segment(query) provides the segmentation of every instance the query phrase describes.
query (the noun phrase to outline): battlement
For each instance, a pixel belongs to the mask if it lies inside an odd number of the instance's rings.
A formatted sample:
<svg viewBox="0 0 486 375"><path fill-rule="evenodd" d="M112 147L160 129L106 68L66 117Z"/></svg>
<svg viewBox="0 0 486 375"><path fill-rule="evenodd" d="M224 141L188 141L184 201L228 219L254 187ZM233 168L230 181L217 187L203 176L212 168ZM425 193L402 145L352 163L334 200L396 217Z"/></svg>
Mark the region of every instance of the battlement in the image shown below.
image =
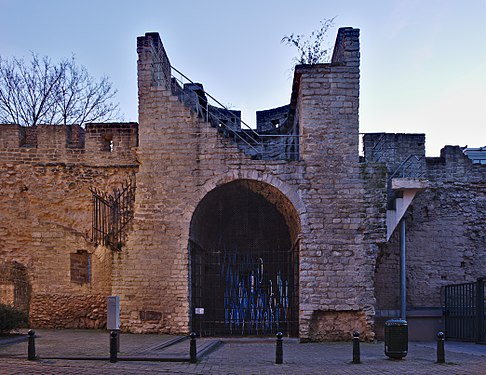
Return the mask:
<svg viewBox="0 0 486 375"><path fill-rule="evenodd" d="M334 48L331 63L334 64L342 64L344 63L349 66L359 66L360 53L359 50L359 30L351 27L344 27L339 29Z"/></svg>
<svg viewBox="0 0 486 375"><path fill-rule="evenodd" d="M266 110L256 111L257 127L257 131L262 133L267 132L275 132L280 131L281 127L285 127L288 125L287 120L289 116L290 105L283 106Z"/></svg>
<svg viewBox="0 0 486 375"><path fill-rule="evenodd" d="M152 32L144 34L146 35L137 38L138 70L139 95L142 87L149 86L161 86L170 91L171 83L171 65L158 32Z"/></svg>
<svg viewBox="0 0 486 375"><path fill-rule="evenodd" d="M78 125L41 125L33 127L25 127L14 124L0 124L0 158L4 160L14 160L19 161L24 159L34 161L67 162L75 155L87 155L91 159L135 159L135 149L138 145L138 123L90 123L84 128Z"/></svg>

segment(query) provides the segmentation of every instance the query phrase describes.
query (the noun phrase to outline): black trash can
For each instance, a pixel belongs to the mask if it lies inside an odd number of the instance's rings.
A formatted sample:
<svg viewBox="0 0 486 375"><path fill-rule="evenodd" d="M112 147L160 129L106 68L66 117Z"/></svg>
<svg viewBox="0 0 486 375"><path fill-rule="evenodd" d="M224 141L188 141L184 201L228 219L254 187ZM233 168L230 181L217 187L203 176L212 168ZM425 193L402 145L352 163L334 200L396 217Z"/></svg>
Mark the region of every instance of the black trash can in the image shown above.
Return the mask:
<svg viewBox="0 0 486 375"><path fill-rule="evenodd" d="M407 354L408 350L408 325L406 320L398 319L392 319L385 322L385 354L389 357L395 359L400 359L404 358Z"/></svg>

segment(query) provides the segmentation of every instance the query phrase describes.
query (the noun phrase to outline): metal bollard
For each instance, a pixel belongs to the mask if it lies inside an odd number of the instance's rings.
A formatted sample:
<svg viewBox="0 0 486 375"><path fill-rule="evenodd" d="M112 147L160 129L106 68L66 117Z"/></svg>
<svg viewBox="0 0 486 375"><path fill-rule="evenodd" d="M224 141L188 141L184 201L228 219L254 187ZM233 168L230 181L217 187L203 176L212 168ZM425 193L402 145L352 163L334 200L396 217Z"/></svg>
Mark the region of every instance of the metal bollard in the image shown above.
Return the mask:
<svg viewBox="0 0 486 375"><path fill-rule="evenodd" d="M438 332L437 337L437 363L441 364L444 363L445 363L445 350L444 346L445 342L445 334L442 332Z"/></svg>
<svg viewBox="0 0 486 375"><path fill-rule="evenodd" d="M117 358L118 340L118 334L116 330L112 330L110 333L110 362L113 363L117 362Z"/></svg>
<svg viewBox="0 0 486 375"><path fill-rule="evenodd" d="M278 332L276 335L277 338L276 343L276 356L275 363L278 364L282 364L283 362L283 339L282 341L283 334L282 332Z"/></svg>
<svg viewBox="0 0 486 375"><path fill-rule="evenodd" d="M190 363L197 363L197 355L196 338L197 334L195 332L191 332L190 335Z"/></svg>
<svg viewBox="0 0 486 375"><path fill-rule="evenodd" d="M31 329L28 332L28 360L36 360L35 338L35 331Z"/></svg>
<svg viewBox="0 0 486 375"><path fill-rule="evenodd" d="M353 358L352 363L355 364L359 364L361 363L360 358L360 333L357 331L356 330L353 334Z"/></svg>

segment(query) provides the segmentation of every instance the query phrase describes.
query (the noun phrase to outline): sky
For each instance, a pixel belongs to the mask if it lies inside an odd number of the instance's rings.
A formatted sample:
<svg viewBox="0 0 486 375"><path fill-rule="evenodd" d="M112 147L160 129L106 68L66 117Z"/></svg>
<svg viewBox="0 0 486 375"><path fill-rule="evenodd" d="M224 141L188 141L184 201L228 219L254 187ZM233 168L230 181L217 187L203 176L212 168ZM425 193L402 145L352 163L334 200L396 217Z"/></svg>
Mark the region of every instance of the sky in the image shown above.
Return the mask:
<svg viewBox="0 0 486 375"><path fill-rule="evenodd" d="M108 76L118 91L117 98L125 121L137 121L136 37L149 32L159 32L171 64L194 81L203 83L206 91L232 109L241 109L244 122L255 125L255 111L277 107L289 103L292 83L292 61L298 51L280 42L283 36L293 33L308 35L319 27L321 20L335 17L335 27L329 31L329 46L333 47L338 27L360 28L361 58L360 114L360 132L426 133L426 155L438 156L443 145L478 147L486 146L486 0L326 0L246 0L242 1L184 0L172 1L82 0L0 0L0 54L1 58L22 57L28 59L32 51L56 61L75 55L77 63L85 66L93 77Z"/></svg>

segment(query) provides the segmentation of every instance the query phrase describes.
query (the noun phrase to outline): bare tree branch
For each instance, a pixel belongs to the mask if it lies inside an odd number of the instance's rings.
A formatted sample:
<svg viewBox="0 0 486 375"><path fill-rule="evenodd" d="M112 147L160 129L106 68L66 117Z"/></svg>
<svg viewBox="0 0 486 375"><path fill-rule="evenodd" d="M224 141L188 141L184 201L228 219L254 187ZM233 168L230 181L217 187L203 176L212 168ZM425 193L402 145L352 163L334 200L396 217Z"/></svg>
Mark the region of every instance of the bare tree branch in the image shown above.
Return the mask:
<svg viewBox="0 0 486 375"><path fill-rule="evenodd" d="M336 17L324 20L320 22L320 28L312 32L308 38L305 38L305 35L298 35L293 33L288 36L287 35L282 38L281 43L291 46L296 47L300 56L293 59L293 65L300 64L316 64L329 61L330 57L330 49L323 45L326 39L327 34L330 28L334 27L334 21Z"/></svg>
<svg viewBox="0 0 486 375"><path fill-rule="evenodd" d="M33 126L45 124L78 124L83 125L88 122L102 122L120 119L118 104L112 101L117 93L107 77L102 77L99 81L95 81L88 73L85 67L77 65L74 58L62 60L59 64L53 64L47 56L41 59L33 52L29 66L21 59L13 58L9 60L0 58L0 123L14 123L26 126Z"/></svg>

